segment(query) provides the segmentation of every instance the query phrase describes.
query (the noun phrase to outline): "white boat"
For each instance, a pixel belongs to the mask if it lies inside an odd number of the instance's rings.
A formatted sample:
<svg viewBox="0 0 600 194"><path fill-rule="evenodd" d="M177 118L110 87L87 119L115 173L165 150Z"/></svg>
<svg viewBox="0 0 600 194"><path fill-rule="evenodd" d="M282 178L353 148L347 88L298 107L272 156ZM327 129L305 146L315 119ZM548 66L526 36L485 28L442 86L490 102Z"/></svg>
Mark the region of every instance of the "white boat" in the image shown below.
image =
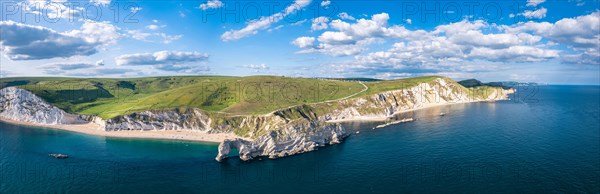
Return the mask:
<svg viewBox="0 0 600 194"><path fill-rule="evenodd" d="M69 157L68 155L62 154L50 154L48 155L59 159L65 159Z"/></svg>

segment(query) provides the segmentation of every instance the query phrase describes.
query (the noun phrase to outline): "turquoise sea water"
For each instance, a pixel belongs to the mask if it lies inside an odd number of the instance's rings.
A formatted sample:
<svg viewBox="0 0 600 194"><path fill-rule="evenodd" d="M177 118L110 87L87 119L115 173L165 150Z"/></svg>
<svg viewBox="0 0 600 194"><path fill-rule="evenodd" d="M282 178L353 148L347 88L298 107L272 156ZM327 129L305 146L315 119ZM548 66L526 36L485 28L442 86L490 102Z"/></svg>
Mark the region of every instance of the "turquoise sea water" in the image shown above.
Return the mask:
<svg viewBox="0 0 600 194"><path fill-rule="evenodd" d="M543 192L600 192L600 86L542 86L536 89L522 89L509 102L461 104L421 110L404 114L398 117L415 117L418 121L373 129L378 123L344 123L348 128L361 133L353 133L344 143L323 148L318 151L274 160L265 159L242 163L236 157L220 163L214 162L217 144L173 141L108 138L49 129L33 128L0 123L0 193L63 192L83 193L128 192L160 193L166 192L234 193L245 192L262 193L267 192L316 193L441 192L518 192L522 193ZM62 161L46 155L50 153L64 153L72 156ZM448 113L441 118L440 112Z"/></svg>

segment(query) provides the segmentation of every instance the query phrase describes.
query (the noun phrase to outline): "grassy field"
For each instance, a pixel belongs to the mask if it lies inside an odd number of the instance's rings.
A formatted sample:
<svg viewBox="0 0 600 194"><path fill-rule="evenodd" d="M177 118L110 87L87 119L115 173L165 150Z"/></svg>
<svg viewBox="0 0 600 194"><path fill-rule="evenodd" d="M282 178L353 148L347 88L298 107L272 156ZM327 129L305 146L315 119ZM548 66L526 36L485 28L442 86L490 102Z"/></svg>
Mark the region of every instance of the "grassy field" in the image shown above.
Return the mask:
<svg viewBox="0 0 600 194"><path fill-rule="evenodd" d="M339 99L356 94L353 98L394 90L409 88L425 82L430 82L437 78L450 79L438 76L430 76L391 80L363 82L369 89L363 92L364 86L356 81L324 79L295 78L272 76L256 76L240 77L218 76L179 76L177 77L158 77L121 79L47 78L43 77L25 78L8 78L0 79L0 87L16 86L31 91L56 106L68 112L89 115L96 115L106 119L139 111L182 108L199 108L207 112L220 113L231 115L250 115L265 114L280 109L292 106ZM482 94L491 92L492 88L486 87L468 89L458 85L472 96L483 96Z"/></svg>
<svg viewBox="0 0 600 194"><path fill-rule="evenodd" d="M31 91L61 109L74 113L100 116L105 119L120 115L147 110L195 107L210 112L220 112L234 115L251 114L265 114L278 109L301 104L311 103L342 98L361 91L365 88L357 82L348 82L332 80L296 78L269 76L230 77L224 76L203 76L183 77L163 77L116 79L45 78L5 78L0 81L0 87L16 86Z"/></svg>

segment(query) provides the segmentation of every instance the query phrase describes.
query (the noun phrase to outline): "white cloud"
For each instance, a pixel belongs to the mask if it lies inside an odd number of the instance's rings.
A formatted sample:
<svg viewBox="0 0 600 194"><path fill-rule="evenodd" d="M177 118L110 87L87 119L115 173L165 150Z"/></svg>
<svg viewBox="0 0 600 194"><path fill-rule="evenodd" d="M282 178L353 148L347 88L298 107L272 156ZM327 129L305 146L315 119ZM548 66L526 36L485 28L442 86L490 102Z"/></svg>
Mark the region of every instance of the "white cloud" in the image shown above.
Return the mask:
<svg viewBox="0 0 600 194"><path fill-rule="evenodd" d="M260 64L256 65L254 64L248 64L250 65L245 65L241 66L243 67L251 69L259 70L270 69L270 67L265 64Z"/></svg>
<svg viewBox="0 0 600 194"><path fill-rule="evenodd" d="M169 51L159 51L154 53L144 53L128 54L119 56L115 58L116 64L120 66L152 66L159 70L167 71L182 72L208 71L207 67L195 63L206 61L209 57L207 53L193 52Z"/></svg>
<svg viewBox="0 0 600 194"><path fill-rule="evenodd" d="M44 73L54 75L62 75L79 73L84 72L89 72L93 70L98 67L104 66L103 60L100 60L95 63L87 62L76 62L56 63L46 64L39 67Z"/></svg>
<svg viewBox="0 0 600 194"><path fill-rule="evenodd" d="M151 25L147 25L146 28L152 30L158 30L158 29L166 27L166 25L159 25L161 26L154 24L149 24Z"/></svg>
<svg viewBox="0 0 600 194"><path fill-rule="evenodd" d="M351 44L355 42L354 37L350 36L343 32L339 32L327 31L322 34L318 37L318 41L322 43L335 45L346 44Z"/></svg>
<svg viewBox="0 0 600 194"><path fill-rule="evenodd" d="M413 76L411 73L398 73L390 72L387 72L383 73L379 73L374 76L375 78L379 79L383 79L387 80L390 79L394 79L405 78Z"/></svg>
<svg viewBox="0 0 600 194"><path fill-rule="evenodd" d="M132 13L136 13L142 10L144 8L138 7L131 7L130 10Z"/></svg>
<svg viewBox="0 0 600 194"><path fill-rule="evenodd" d="M117 43L117 40L123 36L118 32L119 28L106 21L104 22L98 22L90 20L85 20L83 25L82 25L80 30L75 30L65 33L72 36L81 37L87 41L91 43L96 43L104 45L109 45Z"/></svg>
<svg viewBox="0 0 600 194"><path fill-rule="evenodd" d="M535 18L536 19L541 19L545 17L546 17L547 11L547 9L543 7L537 10L525 10L523 13L519 14L529 19Z"/></svg>
<svg viewBox="0 0 600 194"><path fill-rule="evenodd" d="M203 4L202 4L199 6L202 10L215 9L222 7L224 5L221 1L217 0L210 0Z"/></svg>
<svg viewBox="0 0 600 194"><path fill-rule="evenodd" d="M600 57L595 47L590 43L598 43L598 26L597 13L570 19L559 20L556 24L530 22L517 24L512 26L500 26L480 20L471 21L467 20L438 26L431 31L417 30L412 31L398 25L388 26L387 22L389 17L386 13L373 15L370 19L361 19L352 24L339 20L335 20L329 23L330 28L336 30L323 32L318 38L308 37L300 37L292 43L302 49L297 53L318 53L333 56L343 56L356 55L353 60L338 62L325 67L341 72L363 73L367 75L376 75L381 78L392 77L403 77L401 73L414 72L418 75L437 74L450 75L455 77L468 76L472 73L483 72L505 68L506 63L519 63L538 62L567 57L568 53L552 48L556 42L577 42L587 46L583 54L575 55L568 55L570 60L561 60L566 63L572 63L578 60L594 64L597 60L593 60L592 56ZM397 42L390 48L383 51L376 51L361 55L371 44L391 39Z"/></svg>
<svg viewBox="0 0 600 194"><path fill-rule="evenodd" d="M512 46L508 48L498 49L494 49L483 47L479 47L475 48L470 52L469 57L481 58L486 59L492 61L501 61L505 62L509 61L520 62L526 62L543 61L547 59L555 58L559 57L559 51L539 48L528 46Z"/></svg>
<svg viewBox="0 0 600 194"><path fill-rule="evenodd" d="M90 0L90 3L92 3L96 5L109 5L111 2L111 0Z"/></svg>
<svg viewBox="0 0 600 194"><path fill-rule="evenodd" d="M101 60L96 61L95 65L98 66L104 66L105 65L104 60L101 59Z"/></svg>
<svg viewBox="0 0 600 194"><path fill-rule="evenodd" d="M284 25L280 25L278 26L277 26L273 28L268 29L267 31L270 32L278 30L284 27Z"/></svg>
<svg viewBox="0 0 600 194"><path fill-rule="evenodd" d="M544 0L527 0L527 2L526 6L534 7L546 1Z"/></svg>
<svg viewBox="0 0 600 194"><path fill-rule="evenodd" d="M48 28L9 21L0 21L0 46L3 54L12 60L29 60L59 58L66 58L74 56L87 56L97 53L97 47L106 46L116 43L120 36L117 32L118 28L107 22L94 22L86 20L80 30L76 30L60 33Z"/></svg>
<svg viewBox="0 0 600 194"><path fill-rule="evenodd" d="M327 9L328 7L331 3L331 1L329 0L325 0L323 1L322 1L320 5L325 8Z"/></svg>
<svg viewBox="0 0 600 194"><path fill-rule="evenodd" d="M301 48L309 48L313 46L314 44L315 38L313 37L300 37L296 39L292 42L292 44L297 46Z"/></svg>
<svg viewBox="0 0 600 194"><path fill-rule="evenodd" d="M538 35L558 43L566 44L575 48L583 49L590 48L597 48L600 40L600 36L597 31L600 31L600 11L597 11L588 15L580 16L573 18L564 18L554 23L542 22L532 22L520 23L509 26L502 26L506 31L511 33L524 32L532 32Z"/></svg>
<svg viewBox="0 0 600 194"><path fill-rule="evenodd" d="M224 41L231 41L240 39L249 36L256 34L261 30L267 29L274 23L281 21L286 16L294 13L310 4L311 0L295 0L294 4L290 5L291 6L286 7L284 11L276 13L270 16L261 17L260 19L249 22L246 27L239 30L230 30L222 34L221 39Z"/></svg>
<svg viewBox="0 0 600 194"><path fill-rule="evenodd" d="M184 36L182 35L168 35L164 33L151 33L145 32L138 30L128 30L127 33L128 36L134 39L147 42L157 42L165 44L169 44L173 41L178 40Z"/></svg>
<svg viewBox="0 0 600 194"><path fill-rule="evenodd" d="M349 23L338 19L329 22L328 26L334 31L326 31L324 32L316 38L319 42L318 46L308 47L304 47L305 50L300 51L297 53L320 53L335 56L342 56L355 55L367 49L363 48L374 43L381 42L381 38L405 38L413 35L413 33L418 34L424 33L421 31L412 32L400 26L394 26L388 27L389 14L385 13L372 15L371 19L361 19L357 20L353 23ZM300 44L294 44L297 46Z"/></svg>
<svg viewBox="0 0 600 194"><path fill-rule="evenodd" d="M342 12L338 14L338 17L345 20L356 20L354 17L345 12Z"/></svg>
<svg viewBox="0 0 600 194"><path fill-rule="evenodd" d="M324 16L319 16L321 17L314 18L312 21L311 30L314 31L327 29L328 27L329 18Z"/></svg>
<svg viewBox="0 0 600 194"><path fill-rule="evenodd" d="M412 20L411 19L407 19L404 21L408 24L412 24Z"/></svg>
<svg viewBox="0 0 600 194"><path fill-rule="evenodd" d="M95 67L97 66L91 63L52 63L54 64L49 64L42 66L43 69L50 70L55 70L66 71L71 70L86 69Z"/></svg>
<svg viewBox="0 0 600 194"><path fill-rule="evenodd" d="M71 21L80 16L81 16L81 13L85 11L84 8L81 7L67 6L62 3L53 2L39 1L37 2L42 4L40 6L47 8L46 9L48 18L51 19L67 19ZM37 4L32 4L33 7Z"/></svg>
<svg viewBox="0 0 600 194"><path fill-rule="evenodd" d="M298 26L301 25L309 20L307 19L303 19L305 20L302 20L295 22L290 25L294 26Z"/></svg>

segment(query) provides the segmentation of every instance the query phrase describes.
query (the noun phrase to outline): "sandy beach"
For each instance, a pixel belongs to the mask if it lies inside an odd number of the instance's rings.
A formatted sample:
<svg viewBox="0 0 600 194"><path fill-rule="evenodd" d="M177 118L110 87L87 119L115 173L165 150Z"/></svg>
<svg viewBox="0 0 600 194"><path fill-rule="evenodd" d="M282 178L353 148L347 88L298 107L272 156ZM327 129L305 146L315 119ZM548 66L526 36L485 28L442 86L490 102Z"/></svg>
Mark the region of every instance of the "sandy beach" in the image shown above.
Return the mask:
<svg viewBox="0 0 600 194"><path fill-rule="evenodd" d="M374 116L364 116L351 118L343 119L331 120L325 122L331 123L335 123L353 121L359 121L374 122L385 121L395 116L396 115L400 114L417 110L444 106L457 104L474 103L487 102L487 100L479 100L477 101L462 102L450 103L441 103L427 104L421 107L414 108L400 111L386 117Z"/></svg>
<svg viewBox="0 0 600 194"><path fill-rule="evenodd" d="M0 121L13 124L28 126L49 128L69 131L93 135L103 136L107 137L128 138L162 139L173 140L180 140L195 141L219 143L226 139L241 138L232 133L224 134L211 134L186 130L182 130L178 131L174 130L153 130L143 131L139 130L127 131L105 131L98 125L93 123L83 124L61 125L50 125L36 124L0 118Z"/></svg>

